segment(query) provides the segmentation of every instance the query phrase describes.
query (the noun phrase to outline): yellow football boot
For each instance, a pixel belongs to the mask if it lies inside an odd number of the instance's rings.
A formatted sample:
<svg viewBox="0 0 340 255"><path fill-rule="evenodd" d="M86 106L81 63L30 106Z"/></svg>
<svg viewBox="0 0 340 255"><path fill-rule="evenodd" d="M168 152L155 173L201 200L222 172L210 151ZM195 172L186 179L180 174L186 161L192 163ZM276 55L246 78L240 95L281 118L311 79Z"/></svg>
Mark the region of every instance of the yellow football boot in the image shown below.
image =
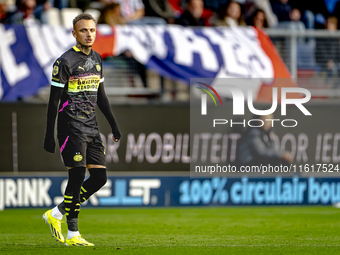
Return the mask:
<svg viewBox="0 0 340 255"><path fill-rule="evenodd" d="M78 236L75 236L70 239L66 239L65 245L68 246L94 246L94 244L92 243L87 242L86 240L81 237L81 235L76 235Z"/></svg>
<svg viewBox="0 0 340 255"><path fill-rule="evenodd" d="M62 243L66 242L65 241L61 231L61 220L59 220L55 218L51 215L52 210L49 210L43 214L43 218L45 221L45 223L49 225L52 234L56 239L56 240Z"/></svg>

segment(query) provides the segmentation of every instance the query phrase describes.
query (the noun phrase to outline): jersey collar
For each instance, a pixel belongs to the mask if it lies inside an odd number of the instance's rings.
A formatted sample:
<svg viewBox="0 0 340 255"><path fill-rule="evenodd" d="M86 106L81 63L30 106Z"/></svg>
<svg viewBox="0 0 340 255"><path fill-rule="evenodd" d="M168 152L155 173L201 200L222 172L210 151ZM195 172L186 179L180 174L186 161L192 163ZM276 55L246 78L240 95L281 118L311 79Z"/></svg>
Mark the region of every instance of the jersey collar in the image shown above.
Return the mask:
<svg viewBox="0 0 340 255"><path fill-rule="evenodd" d="M92 48L91 50L89 55L88 55L84 53L78 48L75 46L73 46L72 49L76 52L82 53L83 55L87 56L91 55L92 52Z"/></svg>
<svg viewBox="0 0 340 255"><path fill-rule="evenodd" d="M80 48L79 50L76 46L73 46L73 48L76 52L80 52Z"/></svg>

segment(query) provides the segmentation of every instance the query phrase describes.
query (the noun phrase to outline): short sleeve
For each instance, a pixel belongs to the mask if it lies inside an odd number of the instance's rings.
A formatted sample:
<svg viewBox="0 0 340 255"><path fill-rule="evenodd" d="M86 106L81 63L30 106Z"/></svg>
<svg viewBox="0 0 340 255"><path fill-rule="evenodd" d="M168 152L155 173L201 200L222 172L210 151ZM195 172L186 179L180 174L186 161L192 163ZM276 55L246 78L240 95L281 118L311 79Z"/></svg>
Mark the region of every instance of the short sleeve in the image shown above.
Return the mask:
<svg viewBox="0 0 340 255"><path fill-rule="evenodd" d="M68 66L66 61L62 59L57 59L53 65L52 79L51 84L53 86L64 88L65 84L68 82L69 76Z"/></svg>

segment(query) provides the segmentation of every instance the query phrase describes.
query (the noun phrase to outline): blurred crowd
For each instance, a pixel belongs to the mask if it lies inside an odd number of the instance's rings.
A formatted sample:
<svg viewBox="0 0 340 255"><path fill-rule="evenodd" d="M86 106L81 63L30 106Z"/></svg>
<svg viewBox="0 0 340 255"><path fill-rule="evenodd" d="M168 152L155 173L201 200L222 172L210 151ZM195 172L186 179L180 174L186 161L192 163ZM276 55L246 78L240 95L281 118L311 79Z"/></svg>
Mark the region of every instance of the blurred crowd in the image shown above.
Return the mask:
<svg viewBox="0 0 340 255"><path fill-rule="evenodd" d="M118 25L130 24L141 25L176 24L186 26L224 26L228 27L253 26L259 29L267 28L276 29L287 29L297 31L303 31L307 29L323 29L333 32L338 30L338 22L340 18L340 0L314 0L310 1L304 0L100 0L96 1L86 0L0 0L0 23L9 24L18 24L37 23L55 25L63 25L71 28L73 18L80 12L87 12L92 14L99 24ZM312 38L297 41L298 52L297 56L298 68L303 69L314 70L321 74L331 81L333 87L340 87L340 82L333 82L332 78L338 78L340 74L340 43L339 38ZM144 87L148 87L145 66L135 61L127 51L124 56L129 66L137 70ZM275 46L279 51L285 62L290 43L284 38L272 40ZM62 18L64 12L74 10L69 15L68 19ZM161 77L161 91L164 91L164 79ZM60 23L52 22L56 17L60 17ZM58 15L51 15L52 11Z"/></svg>
<svg viewBox="0 0 340 255"><path fill-rule="evenodd" d="M337 29L340 16L340 0L316 0L312 1L302 0L101 0L97 1L85 0L0 0L0 22L10 24L22 24L32 22L49 23L47 12L52 8L78 8L85 12L88 9L94 9L101 12L98 18L98 23L104 23L112 25L119 24L179 24L185 26L228 26L230 27L250 25L259 28L282 28L298 30L303 29L322 29L327 27L327 20L332 19L328 22L334 23Z"/></svg>

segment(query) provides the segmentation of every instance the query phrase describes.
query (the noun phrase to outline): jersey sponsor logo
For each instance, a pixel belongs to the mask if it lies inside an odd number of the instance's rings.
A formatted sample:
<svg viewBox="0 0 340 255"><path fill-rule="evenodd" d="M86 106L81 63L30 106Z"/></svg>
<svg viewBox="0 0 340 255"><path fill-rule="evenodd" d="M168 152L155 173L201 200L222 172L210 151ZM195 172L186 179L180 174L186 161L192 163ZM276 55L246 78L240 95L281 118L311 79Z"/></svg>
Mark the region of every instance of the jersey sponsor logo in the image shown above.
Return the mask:
<svg viewBox="0 0 340 255"><path fill-rule="evenodd" d="M100 76L98 75L87 75L89 76L75 77L70 77L69 82L68 88L68 92L72 92L93 91L97 91L99 86L100 80Z"/></svg>
<svg viewBox="0 0 340 255"><path fill-rule="evenodd" d="M83 156L81 154L77 154L73 157L74 161L79 162L83 159Z"/></svg>
<svg viewBox="0 0 340 255"><path fill-rule="evenodd" d="M59 70L58 66L54 66L53 69L53 76L57 75Z"/></svg>
<svg viewBox="0 0 340 255"><path fill-rule="evenodd" d="M101 71L101 67L98 63L96 66L96 68L98 72Z"/></svg>

